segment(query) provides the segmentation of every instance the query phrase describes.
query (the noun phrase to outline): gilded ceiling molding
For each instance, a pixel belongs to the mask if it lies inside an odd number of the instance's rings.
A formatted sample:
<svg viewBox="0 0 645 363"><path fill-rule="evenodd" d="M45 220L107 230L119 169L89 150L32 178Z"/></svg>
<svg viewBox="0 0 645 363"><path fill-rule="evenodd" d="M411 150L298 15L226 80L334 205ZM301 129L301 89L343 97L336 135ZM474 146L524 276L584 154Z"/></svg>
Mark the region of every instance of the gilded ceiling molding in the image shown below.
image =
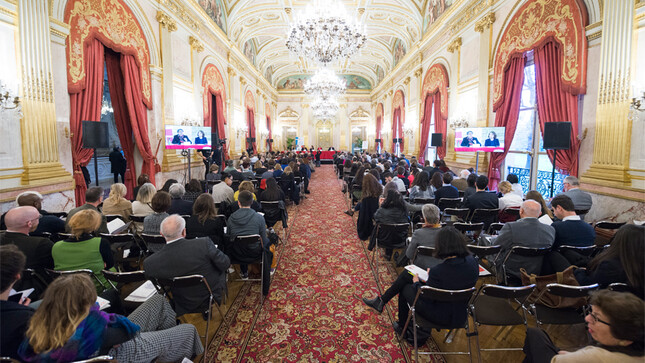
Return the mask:
<svg viewBox="0 0 645 363"><path fill-rule="evenodd" d="M191 28L196 32L200 32L200 27L199 22L194 19L190 14L189 10L186 10L185 6L175 0L159 0L159 3L165 6L169 9L171 13L178 17L183 23L187 25Z"/></svg>
<svg viewBox="0 0 645 363"><path fill-rule="evenodd" d="M203 114L205 120L210 120L209 107L208 107L211 95L220 95L223 100L227 100L225 84L222 76L218 68L211 63L206 66L202 76L203 98ZM226 102L223 102L223 114L226 115ZM224 125L228 122L224 119Z"/></svg>
<svg viewBox="0 0 645 363"><path fill-rule="evenodd" d="M177 30L177 25L175 21L168 15L161 11L157 11L156 18L156 19L160 24L162 27L167 28L169 32L172 32Z"/></svg>
<svg viewBox="0 0 645 363"><path fill-rule="evenodd" d="M203 51L204 51L204 47L202 43L196 38L192 36L189 36L189 43L192 49L199 53Z"/></svg>
<svg viewBox="0 0 645 363"><path fill-rule="evenodd" d="M427 71L423 82L421 96L422 103L420 113L420 120L423 119L425 108L425 99L428 94L440 93L441 103L441 113L443 118L448 118L448 94L449 80L446 68L441 63L435 63Z"/></svg>
<svg viewBox="0 0 645 363"><path fill-rule="evenodd" d="M458 37L452 41L448 46L447 51L451 53L453 53L457 51L461 48L462 44L462 38L460 37Z"/></svg>
<svg viewBox="0 0 645 363"><path fill-rule="evenodd" d="M349 117L352 118L367 118L369 117L369 113L360 106L356 109L356 110L351 113L350 113Z"/></svg>
<svg viewBox="0 0 645 363"><path fill-rule="evenodd" d="M279 113L279 117L284 118L298 118L301 116L289 106L287 106L287 108Z"/></svg>
<svg viewBox="0 0 645 363"><path fill-rule="evenodd" d="M555 40L559 45L563 56L562 60L561 79L563 90L576 94L584 94L586 89L587 45L586 41L582 9L580 9L576 0L532 0L521 6L504 31L495 54L493 82L493 104L495 110L503 101L503 85L504 71L509 60L537 47L551 40Z"/></svg>
<svg viewBox="0 0 645 363"><path fill-rule="evenodd" d="M492 26L496 20L496 17L494 12L490 12L475 23L474 31L481 33L485 30Z"/></svg>
<svg viewBox="0 0 645 363"><path fill-rule="evenodd" d="M405 78L403 82L405 86L406 85L407 86L410 82L411 78L409 76Z"/></svg>
<svg viewBox="0 0 645 363"><path fill-rule="evenodd" d="M423 74L423 68L421 68L423 67L419 68L414 72L414 76L418 78L419 77Z"/></svg>
<svg viewBox="0 0 645 363"><path fill-rule="evenodd" d="M241 85L245 85L247 83L243 76L239 76L239 80L241 84Z"/></svg>
<svg viewBox="0 0 645 363"><path fill-rule="evenodd" d="M70 0L66 6L64 20L71 27L66 48L67 60L68 92L77 93L85 88L85 43L91 39L98 39L106 46L118 52L133 55L139 68L141 78L143 102L148 109L152 109L150 62L149 48L142 29L131 9L120 0Z"/></svg>

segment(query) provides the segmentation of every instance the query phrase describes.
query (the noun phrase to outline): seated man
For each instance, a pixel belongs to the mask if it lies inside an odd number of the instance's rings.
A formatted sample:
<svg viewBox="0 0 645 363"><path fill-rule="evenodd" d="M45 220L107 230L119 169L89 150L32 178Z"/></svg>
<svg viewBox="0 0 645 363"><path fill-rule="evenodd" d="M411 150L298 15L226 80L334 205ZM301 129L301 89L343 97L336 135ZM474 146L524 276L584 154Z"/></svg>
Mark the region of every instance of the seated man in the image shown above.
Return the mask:
<svg viewBox="0 0 645 363"><path fill-rule="evenodd" d="M212 243L209 238L198 238L189 240L185 239L186 234L185 221L181 216L175 214L164 219L161 225L160 232L166 240L166 246L144 260L144 268L147 278L166 279L171 279L175 277L197 274L204 276L213 292L214 300L221 304L223 294L223 290L226 286L226 272L230 265L230 259ZM177 288L172 290L175 304L175 309L177 316L188 313L203 312L208 310L209 292L203 284L184 288Z"/></svg>
<svg viewBox="0 0 645 363"><path fill-rule="evenodd" d="M53 268L54 264L51 252L53 244L49 239L44 237L30 236L29 233L35 231L39 223L40 214L36 208L29 206L15 207L6 213L5 221L7 226L7 231L2 235L0 235L0 245L14 244L26 257L26 267L34 270L44 276L45 273L44 268ZM32 296L38 296L47 287L38 281L24 280L18 282L17 289L21 290L34 287L37 293Z"/></svg>
<svg viewBox="0 0 645 363"><path fill-rule="evenodd" d="M396 177L403 182L407 190L408 187L409 189L410 183L409 179L405 176L405 169L403 166L399 166L398 168L397 166L397 173Z"/></svg>
<svg viewBox="0 0 645 363"><path fill-rule="evenodd" d="M212 194L214 203L220 203L224 201L231 203L234 201L234 191L231 187L233 180L232 176L227 172L221 172L221 182L213 186L212 190Z"/></svg>
<svg viewBox="0 0 645 363"><path fill-rule="evenodd" d="M109 233L107 226L107 220L105 216L101 212L98 207L103 201L103 187L96 187L92 187L87 189L85 196L86 203L79 207L72 209L68 214L66 220L67 221L71 220L72 216L78 212L82 210L89 209L99 212L102 216L102 221L97 233ZM68 233L70 231L69 226L65 225Z"/></svg>
<svg viewBox="0 0 645 363"><path fill-rule="evenodd" d="M487 176L483 175L479 175L476 179L476 192L468 197L464 202L464 208L469 208L471 216L475 209L494 209L499 208L499 201L496 195L487 191L486 190L489 180ZM472 219L472 223L484 222L486 229L492 223L494 222L494 217L490 217L485 220Z"/></svg>
<svg viewBox="0 0 645 363"><path fill-rule="evenodd" d="M451 184L453 178L452 174L448 173L444 173L442 177L443 179L443 186L435 191L435 204L438 205L440 198L459 198L459 191L456 187Z"/></svg>
<svg viewBox="0 0 645 363"><path fill-rule="evenodd" d="M587 210L591 209L593 202L591 196L587 193L579 189L580 186L579 181L576 177L572 176L566 176L563 182L563 192L557 195L565 195L569 197L572 201L574 205L575 210ZM581 219L584 220L584 215L581 215Z"/></svg>
<svg viewBox="0 0 645 363"><path fill-rule="evenodd" d="M241 191L238 196L238 201L239 209L228 218L227 225L230 244L226 250L232 261L240 263L240 268L242 279L248 278L248 265L245 263L251 263L258 260L260 254L264 253L264 279L263 283L264 289L263 294L268 295L270 276L270 267L272 256L266 231L266 226L264 217L251 208L253 201L253 196L251 192L247 191ZM259 245L242 247L235 244L235 237L240 236L257 235L261 236L262 242L262 246Z"/></svg>
<svg viewBox="0 0 645 363"><path fill-rule="evenodd" d="M192 209L193 203L182 198L186 192L184 186L178 183L175 183L170 186L169 191L170 196L171 194L171 205L168 214L192 215Z"/></svg>
<svg viewBox="0 0 645 363"><path fill-rule="evenodd" d="M20 280L22 272L25 267L25 256L15 245L6 245L0 247L0 254L2 258L0 262L0 313L2 317L0 321L0 356L20 359L16 351L24 339L30 318L35 312L34 308L29 307L30 299L28 298L21 302L8 301L9 295L15 283Z"/></svg>
<svg viewBox="0 0 645 363"><path fill-rule="evenodd" d="M496 261L498 279L503 280L504 272L502 268L503 263L513 246L521 246L535 248L552 247L555 236L555 231L553 227L542 223L537 219L541 213L541 205L537 202L533 200L526 200L520 208L520 220L513 222L506 223L493 243L501 246L501 250ZM529 274L533 274L540 275L543 259L535 257L527 257L515 255L509 257L506 263L506 273L509 278L509 282L517 283L520 279L520 268L524 268Z"/></svg>
<svg viewBox="0 0 645 363"><path fill-rule="evenodd" d="M39 193L34 191L27 191L18 195L16 202L18 206L31 206L37 209L41 215L41 217L37 228L29 235L36 236L41 236L45 232L55 235L59 233L65 232L65 222L61 219L53 215L42 209L43 196ZM0 229L7 229L4 219L6 214L1 217Z"/></svg>
<svg viewBox="0 0 645 363"><path fill-rule="evenodd" d="M469 171L464 169L463 171L462 169L459 175L459 178L454 178L451 184L455 187L460 191L465 191L468 187L467 179L470 174L470 172Z"/></svg>
<svg viewBox="0 0 645 363"><path fill-rule="evenodd" d="M565 245L581 247L590 246L594 245L595 235L594 228L589 224L581 220L580 216L576 215L573 201L566 194L559 194L551 200L551 205L554 215L560 221L554 221L551 226L555 229L555 234L554 249L560 246Z"/></svg>
<svg viewBox="0 0 645 363"><path fill-rule="evenodd" d="M384 184L386 184L390 182L394 182L397 187L397 191L400 193L405 193L407 190L405 185L403 181L396 176L395 176L390 172L385 172L382 176L384 180Z"/></svg>

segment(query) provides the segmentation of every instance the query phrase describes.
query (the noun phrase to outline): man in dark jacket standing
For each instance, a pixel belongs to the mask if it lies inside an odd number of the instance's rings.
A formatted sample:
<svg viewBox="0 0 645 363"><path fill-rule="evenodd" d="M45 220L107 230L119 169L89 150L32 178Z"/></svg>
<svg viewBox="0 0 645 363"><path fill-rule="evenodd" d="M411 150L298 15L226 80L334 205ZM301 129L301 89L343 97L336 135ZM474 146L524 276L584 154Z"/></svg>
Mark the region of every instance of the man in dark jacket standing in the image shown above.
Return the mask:
<svg viewBox="0 0 645 363"><path fill-rule="evenodd" d="M266 226L264 217L251 208L253 201L253 197L251 193L247 191L241 191L238 196L238 201L239 209L230 216L227 222L227 227L230 241L230 245L226 250L234 264L240 264L241 275L243 279L248 279L248 263L253 263L263 256L264 281L263 282L263 294L267 295L269 290L270 276L270 268L273 255L270 249L270 243L266 231ZM249 235L260 235L262 242L254 245L238 245L234 239L238 236L247 236Z"/></svg>
<svg viewBox="0 0 645 363"><path fill-rule="evenodd" d="M114 175L114 183L118 183L118 176L121 175L121 182L124 183L124 177L127 166L126 160L121 152L119 147L114 147L112 152L109 155L109 160L111 164L111 171Z"/></svg>

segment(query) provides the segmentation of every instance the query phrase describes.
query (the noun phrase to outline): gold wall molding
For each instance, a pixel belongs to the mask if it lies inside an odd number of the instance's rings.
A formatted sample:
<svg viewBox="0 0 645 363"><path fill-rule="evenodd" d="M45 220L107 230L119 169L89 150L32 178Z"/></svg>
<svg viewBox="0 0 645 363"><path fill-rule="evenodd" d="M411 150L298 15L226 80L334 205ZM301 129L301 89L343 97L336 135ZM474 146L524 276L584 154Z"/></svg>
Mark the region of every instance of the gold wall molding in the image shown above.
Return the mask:
<svg viewBox="0 0 645 363"><path fill-rule="evenodd" d="M452 21L449 27L450 31L450 34L457 34L463 30L469 23L486 9L492 7L498 0L480 0L475 3L469 6L453 18L456 19Z"/></svg>
<svg viewBox="0 0 645 363"><path fill-rule="evenodd" d="M189 43L192 49L199 53L203 51L204 51L204 47L202 43L196 38L192 36L189 36Z"/></svg>
<svg viewBox="0 0 645 363"><path fill-rule="evenodd" d="M196 32L200 32L200 26L199 22L194 19L186 8L175 0L159 0L160 4L164 5L169 9L171 13L178 17L183 23L187 25L191 28Z"/></svg>
<svg viewBox="0 0 645 363"><path fill-rule="evenodd" d="M462 45L462 38L460 37L458 37L455 39L448 45L447 50L448 52L453 53L460 50L460 49Z"/></svg>
<svg viewBox="0 0 645 363"><path fill-rule="evenodd" d="M496 17L494 12L490 12L475 23L475 27L474 28L475 32L482 33L488 28L492 26L496 20Z"/></svg>
<svg viewBox="0 0 645 363"><path fill-rule="evenodd" d="M158 11L156 15L156 19L162 27L167 28L169 32L172 32L177 30L177 25L175 21L168 15L161 11Z"/></svg>
<svg viewBox="0 0 645 363"><path fill-rule="evenodd" d="M598 39L602 37L602 31L598 31L598 32L591 34L587 36L587 41L590 42L594 40Z"/></svg>

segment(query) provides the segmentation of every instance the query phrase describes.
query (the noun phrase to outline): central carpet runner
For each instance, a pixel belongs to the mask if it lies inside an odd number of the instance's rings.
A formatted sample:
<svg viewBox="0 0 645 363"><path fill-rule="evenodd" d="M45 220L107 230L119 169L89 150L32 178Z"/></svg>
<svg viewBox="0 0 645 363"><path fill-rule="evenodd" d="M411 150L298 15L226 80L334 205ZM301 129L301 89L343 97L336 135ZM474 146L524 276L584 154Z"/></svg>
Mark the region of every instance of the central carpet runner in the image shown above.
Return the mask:
<svg viewBox="0 0 645 363"><path fill-rule="evenodd" d="M313 173L310 185L311 194L297 207L291 207L288 239L279 249L279 264L267 297L262 305L258 283L246 283L236 298L222 325L211 342L206 356L217 362L264 362L268 361L309 362L406 362L412 350L406 342L402 348L392 328L392 312L396 312L396 300L389 304L390 313L377 314L362 303L361 297L377 295L377 286L362 243L358 238L353 220L343 214L347 204L340 190L340 183L331 166L322 166ZM379 268L379 276L389 284L394 276L384 268Z"/></svg>

